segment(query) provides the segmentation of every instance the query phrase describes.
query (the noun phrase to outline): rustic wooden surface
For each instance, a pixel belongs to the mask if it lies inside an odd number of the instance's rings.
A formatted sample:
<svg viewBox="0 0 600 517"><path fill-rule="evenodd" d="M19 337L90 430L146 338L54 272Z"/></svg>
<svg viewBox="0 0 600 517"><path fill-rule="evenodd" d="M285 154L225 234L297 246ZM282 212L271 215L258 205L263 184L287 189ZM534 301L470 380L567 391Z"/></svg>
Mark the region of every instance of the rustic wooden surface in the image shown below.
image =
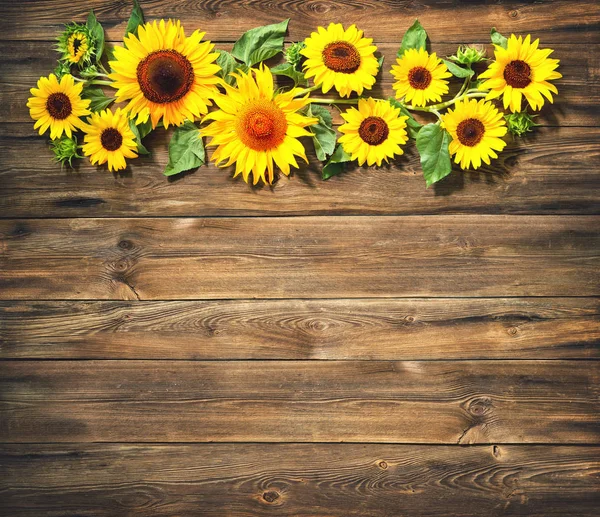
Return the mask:
<svg viewBox="0 0 600 517"><path fill-rule="evenodd" d="M426 190L414 148L394 164L380 169L359 168L322 183L315 157L290 179L282 178L271 188L251 188L211 165L169 181L161 175L169 135L159 131L148 139L154 155L137 160L125 173L112 174L84 163L71 172L52 164L45 140L34 133L25 104L30 86L53 68L52 41L64 21L83 20L92 6L114 42L121 39L131 7L126 0L2 2L0 25L0 516L410 516L596 516L600 501L600 317L598 272L600 157L600 7L596 1L482 2L375 0L142 2L146 18L180 17L187 29L201 28L225 50L245 29L291 17L289 41L303 39L319 24L355 22L376 40L388 68L404 31L417 16L426 27L438 54L452 53L457 43L488 42L489 29L537 35L561 60L560 97L542 110L538 132L508 146L498 161L476 173L457 173ZM391 77L385 72L374 94L391 95Z"/></svg>

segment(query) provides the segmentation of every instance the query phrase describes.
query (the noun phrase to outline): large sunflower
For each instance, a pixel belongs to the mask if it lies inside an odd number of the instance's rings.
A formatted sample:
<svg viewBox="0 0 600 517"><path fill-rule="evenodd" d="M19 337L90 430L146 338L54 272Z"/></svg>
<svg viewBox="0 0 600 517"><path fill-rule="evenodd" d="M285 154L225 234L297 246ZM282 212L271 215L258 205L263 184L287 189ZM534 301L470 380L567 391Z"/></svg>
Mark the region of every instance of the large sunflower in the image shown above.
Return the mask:
<svg viewBox="0 0 600 517"><path fill-rule="evenodd" d="M145 122L150 115L153 129L162 118L165 127L182 124L186 119L193 120L206 113L211 103L210 99L218 92L216 85L222 81L215 75L221 68L213 62L218 58L218 53L210 53L215 46L207 41L200 43L205 33L196 31L187 39L179 21L161 20L159 24L155 21L139 27L137 35L130 34L124 38L125 47L115 47L115 61L109 62L114 72L108 76L115 81L113 85L117 89L116 96L118 101L130 100L126 108L133 116L137 115L137 123Z"/></svg>
<svg viewBox="0 0 600 517"><path fill-rule="evenodd" d="M532 42L529 34L523 41L522 35L517 38L513 33L508 40L506 49L495 45L495 60L488 69L479 75L479 79L488 79L479 85L481 90L491 90L486 98L491 99L503 96L504 108L516 112L521 112L522 97L523 95L534 110L540 109L544 103L545 96L551 104L553 100L551 93L558 94L557 88L548 81L561 78L562 74L556 71L560 60L547 58L554 51L550 49L538 49L539 39Z"/></svg>
<svg viewBox="0 0 600 517"><path fill-rule="evenodd" d="M406 124L407 116L402 116L399 108L395 108L387 101L371 99L359 99L358 108L349 108L342 116L346 123L340 126L339 131L344 134L338 139L346 153L350 154L353 160L357 160L360 166L366 162L370 166L376 163L379 166L393 156L403 154L402 145L406 144L408 138L406 130Z"/></svg>
<svg viewBox="0 0 600 517"><path fill-rule="evenodd" d="M299 88L283 93L274 93L273 78L269 68L261 64L260 69L250 69L247 74L242 72L233 74L237 80L237 88L225 85L226 95L220 95L215 98L216 103L220 109L207 115L204 120L214 120L211 124L201 130L202 134L212 137L209 146L218 146L211 158L218 166L226 167L236 163L235 176L242 174L244 181L248 182L251 171L255 185L260 180L270 184L274 178L274 162L284 174L289 175L291 165L297 168L296 155L307 161L304 148L297 138L311 135L304 127L317 123L319 119L302 116L298 111L309 103L308 96L296 99Z"/></svg>
<svg viewBox="0 0 600 517"><path fill-rule="evenodd" d="M482 161L489 165L491 158L497 158L496 151L502 151L507 144L502 138L507 132L506 123L502 113L495 108L492 103L484 100L466 99L456 103L454 110L450 109L446 114L442 115L442 126L452 135L452 140L449 145L449 151L454 157L455 163L460 164L461 169L466 169L472 166L475 170L480 166Z"/></svg>
<svg viewBox="0 0 600 517"><path fill-rule="evenodd" d="M60 138L64 132L70 138L75 128L81 128L86 124L79 118L90 114L89 106L91 101L87 99L81 99L81 94L83 86L81 82L75 84L73 77L69 74L64 75L59 82L54 74L50 74L47 78L43 77L38 80L37 88L31 88L30 92L34 96L29 98L27 105L30 110L30 115L36 122L33 129L39 128L40 135L46 132L49 127L51 139Z"/></svg>
<svg viewBox="0 0 600 517"><path fill-rule="evenodd" d="M306 46L300 53L307 58L304 63L305 74L307 78L314 77L315 85L321 85L323 93L327 93L334 85L341 97L347 97L355 90L360 96L365 88L369 90L374 85L379 67L378 62L374 55L377 47L372 44L372 38L363 38L363 32L352 25L345 32L342 25L331 23L328 28L318 27L318 32L314 32L305 41Z"/></svg>
<svg viewBox="0 0 600 517"><path fill-rule="evenodd" d="M129 118L126 112L118 108L114 114L108 109L98 113L93 113L88 120L89 124L84 127L84 144L82 148L84 154L89 157L91 163L100 165L108 162L109 171L125 169L126 165L125 158L137 158L137 145L135 141L135 137L129 126Z"/></svg>
<svg viewBox="0 0 600 517"><path fill-rule="evenodd" d="M404 98L405 102L410 102L414 106L425 106L429 101L440 102L442 96L448 92L448 83L445 79L452 75L441 59L437 58L436 53L429 54L425 49L407 49L402 56L396 60L397 64L391 67L391 73L397 81L392 85L396 92L396 99Z"/></svg>

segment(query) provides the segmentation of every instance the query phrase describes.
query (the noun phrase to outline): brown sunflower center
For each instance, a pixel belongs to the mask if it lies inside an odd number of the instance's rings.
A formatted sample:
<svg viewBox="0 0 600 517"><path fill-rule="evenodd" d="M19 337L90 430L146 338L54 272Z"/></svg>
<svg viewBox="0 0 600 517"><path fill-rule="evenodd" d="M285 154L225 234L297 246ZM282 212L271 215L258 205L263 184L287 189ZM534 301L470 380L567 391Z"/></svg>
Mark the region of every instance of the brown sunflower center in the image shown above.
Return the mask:
<svg viewBox="0 0 600 517"><path fill-rule="evenodd" d="M381 117L368 117L363 120L358 130L359 135L363 141L371 145L376 146L384 142L388 138L389 132L389 128L386 122Z"/></svg>
<svg viewBox="0 0 600 517"><path fill-rule="evenodd" d="M485 133L485 128L483 124L480 120L472 118L464 120L457 125L457 137L461 144L470 147L477 145L481 140Z"/></svg>
<svg viewBox="0 0 600 517"><path fill-rule="evenodd" d="M531 70L530 66L525 61L519 60L515 60L508 63L505 67L503 75L507 84L515 88L524 88L530 84L531 80L530 74Z"/></svg>
<svg viewBox="0 0 600 517"><path fill-rule="evenodd" d="M71 102L69 98L66 94L62 93L53 93L48 96L46 103L46 107L48 112L52 118L57 120L61 120L65 119L71 115L72 111L72 106Z"/></svg>
<svg viewBox="0 0 600 517"><path fill-rule="evenodd" d="M322 53L323 60L326 67L336 72L349 74L355 72L360 67L361 61L360 53L354 45L343 41L337 41L329 44L325 47Z"/></svg>
<svg viewBox="0 0 600 517"><path fill-rule="evenodd" d="M76 55L78 52L82 44L82 40L78 37L76 37L73 41L73 53Z"/></svg>
<svg viewBox="0 0 600 517"><path fill-rule="evenodd" d="M426 89L430 84L432 80L432 76L430 72L426 68L418 66L413 68L409 71L408 78L410 86L415 89L422 90Z"/></svg>
<svg viewBox="0 0 600 517"><path fill-rule="evenodd" d="M150 54L139 63L137 69L137 77L140 88L146 99L159 104L174 102L178 100L188 93L192 86L195 78L193 67L187 58L175 50L159 50Z"/></svg>
<svg viewBox="0 0 600 517"><path fill-rule="evenodd" d="M108 151L113 151L117 150L121 147L123 140L121 133L116 129L111 127L104 130L101 134L101 143L104 149Z"/></svg>
<svg viewBox="0 0 600 517"><path fill-rule="evenodd" d="M277 147L282 143L285 138L288 124L284 112L271 101L262 100L251 103L242 109L238 116L236 127L236 131L239 137L246 146L252 149L262 151L272 149Z"/></svg>

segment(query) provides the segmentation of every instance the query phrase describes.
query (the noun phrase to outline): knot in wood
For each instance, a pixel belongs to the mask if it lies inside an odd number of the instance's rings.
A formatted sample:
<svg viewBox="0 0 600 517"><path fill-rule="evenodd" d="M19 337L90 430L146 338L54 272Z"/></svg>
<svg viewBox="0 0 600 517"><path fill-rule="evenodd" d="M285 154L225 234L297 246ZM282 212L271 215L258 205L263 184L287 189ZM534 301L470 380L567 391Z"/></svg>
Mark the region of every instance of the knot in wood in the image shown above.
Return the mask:
<svg viewBox="0 0 600 517"><path fill-rule="evenodd" d="M470 414L475 417L480 418L486 415L493 407L491 399L487 398L476 398L470 402L467 409Z"/></svg>
<svg viewBox="0 0 600 517"><path fill-rule="evenodd" d="M269 503L272 503L279 499L280 495L277 491L266 491L268 492L264 492L262 496L265 501Z"/></svg>

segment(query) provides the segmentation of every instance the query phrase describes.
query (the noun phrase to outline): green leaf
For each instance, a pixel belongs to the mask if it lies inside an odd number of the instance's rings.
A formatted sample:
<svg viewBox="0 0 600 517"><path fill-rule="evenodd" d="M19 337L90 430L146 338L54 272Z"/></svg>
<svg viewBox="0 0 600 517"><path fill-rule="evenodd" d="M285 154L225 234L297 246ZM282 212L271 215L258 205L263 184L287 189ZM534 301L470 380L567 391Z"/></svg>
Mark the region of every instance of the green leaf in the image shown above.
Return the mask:
<svg viewBox="0 0 600 517"><path fill-rule="evenodd" d="M505 49L507 48L507 38L501 35L495 28L491 29L490 35L492 43L496 45L500 46Z"/></svg>
<svg viewBox="0 0 600 517"><path fill-rule="evenodd" d="M102 56L104 51L104 47L105 37L104 30L102 26L98 21L92 9L88 16L86 24L88 29L91 33L96 43L96 51L95 56L96 62L99 62Z"/></svg>
<svg viewBox="0 0 600 517"><path fill-rule="evenodd" d="M410 138L416 139L419 132L422 127L420 123L416 121L412 115L405 106L394 98L389 98L388 100L392 106L400 109L402 115L409 117L406 122L407 124L407 131Z"/></svg>
<svg viewBox="0 0 600 517"><path fill-rule="evenodd" d="M397 54L397 57L401 57L407 49L420 49L426 47L427 36L426 32L417 19L413 24L406 32L403 37L400 49Z"/></svg>
<svg viewBox="0 0 600 517"><path fill-rule="evenodd" d="M205 151L199 130L193 122L187 121L183 125L176 128L170 141L169 146L169 160L164 172L164 176L171 176L200 166L205 163Z"/></svg>
<svg viewBox="0 0 600 517"><path fill-rule="evenodd" d="M352 161L351 156L346 153L343 149L342 145L340 144L336 147L335 151L329 160L324 166L322 170L322 178L326 180L332 177L341 173L344 169L344 163Z"/></svg>
<svg viewBox="0 0 600 517"><path fill-rule="evenodd" d="M441 128L439 124L427 124L420 130L416 140L416 146L420 154L422 169L428 187L451 173L451 161L448 147L451 140L450 134L445 130Z"/></svg>
<svg viewBox="0 0 600 517"><path fill-rule="evenodd" d="M216 62L221 68L217 75L223 79L224 79L226 83L230 85L234 85L236 81L234 77L229 75L231 72L235 72L238 68L242 66L229 52L222 50L217 50L219 55Z"/></svg>
<svg viewBox="0 0 600 517"><path fill-rule="evenodd" d="M127 24L125 35L132 33L135 35L137 34L137 30L139 26L144 24L144 19L142 11L138 0L133 0L133 9Z"/></svg>
<svg viewBox="0 0 600 517"><path fill-rule="evenodd" d="M379 56L381 57L377 58L379 68L377 69L380 71L381 71L384 61L384 56Z"/></svg>
<svg viewBox="0 0 600 517"><path fill-rule="evenodd" d="M142 143L142 137L139 129L136 125L133 119L129 119L129 124L130 128L134 134L137 146L137 150L138 154L147 155L151 153L146 148Z"/></svg>
<svg viewBox="0 0 600 517"><path fill-rule="evenodd" d="M334 154L337 136L333 126L331 113L325 107L312 104L308 106L307 117L314 117L319 119L319 123L306 127L313 134L313 140L317 158L321 161L325 161L329 155Z"/></svg>
<svg viewBox="0 0 600 517"><path fill-rule="evenodd" d="M275 75L282 75L291 78L294 82L294 86L307 86L308 82L305 77L303 72L299 71L290 63L283 63L271 68L271 72Z"/></svg>
<svg viewBox="0 0 600 517"><path fill-rule="evenodd" d="M469 68L464 68L450 61L442 59L445 64L452 75L458 78L469 78L474 75L474 71Z"/></svg>
<svg viewBox="0 0 600 517"><path fill-rule="evenodd" d="M140 135L140 138L144 138L153 130L152 125L151 119L149 117L146 122L138 124L137 127L139 131ZM162 125L162 121L160 121L159 125Z"/></svg>
<svg viewBox="0 0 600 517"><path fill-rule="evenodd" d="M93 112L101 111L105 109L113 103L115 99L111 97L107 97L104 92L101 88L97 88L85 87L82 91L82 98L91 100L90 107L89 109Z"/></svg>
<svg viewBox="0 0 600 517"><path fill-rule="evenodd" d="M279 23L260 27L252 29L243 34L234 45L231 54L236 58L249 66L252 66L260 62L270 58L283 51L284 38L287 30L289 19Z"/></svg>

